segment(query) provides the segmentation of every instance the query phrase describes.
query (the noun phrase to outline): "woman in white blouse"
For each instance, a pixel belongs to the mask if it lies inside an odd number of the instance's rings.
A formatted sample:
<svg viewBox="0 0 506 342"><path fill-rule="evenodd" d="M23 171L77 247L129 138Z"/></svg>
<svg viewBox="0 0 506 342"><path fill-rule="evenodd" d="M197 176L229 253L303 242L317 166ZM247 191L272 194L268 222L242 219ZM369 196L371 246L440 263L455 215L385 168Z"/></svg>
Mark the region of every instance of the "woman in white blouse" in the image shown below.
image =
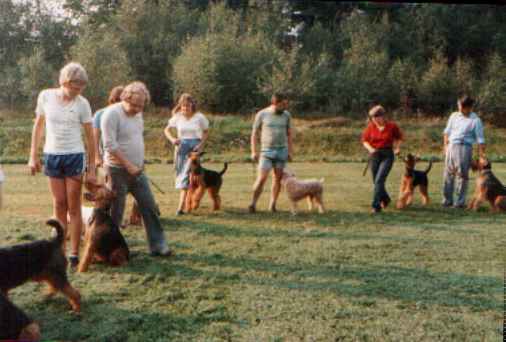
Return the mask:
<svg viewBox="0 0 506 342"><path fill-rule="evenodd" d="M200 112L197 112L196 103L190 94L185 93L181 95L176 106L172 111L172 115L164 132L167 138L176 148L174 164L175 165L176 175L175 188L181 190L179 203L176 215L182 215L185 201L189 184L189 170L187 161L190 152L195 151L201 152L208 137L209 120ZM176 135L171 132L171 128L176 131Z"/></svg>
<svg viewBox="0 0 506 342"><path fill-rule="evenodd" d="M40 171L42 167L38 154L45 126L44 163L44 172L49 178L49 185L53 199L53 215L67 228L67 217L69 217L71 248L69 259L72 267L76 267L79 261L78 256L82 225L81 202L81 191L83 175L87 168L87 181L95 183L95 151L93 142L92 121L92 114L89 102L80 95L88 83L88 77L84 68L79 63L69 63L61 69L59 79L60 87L41 91L38 97L36 111L36 116L32 134L29 168L33 176ZM81 128L84 128L88 157L86 154L81 132Z"/></svg>

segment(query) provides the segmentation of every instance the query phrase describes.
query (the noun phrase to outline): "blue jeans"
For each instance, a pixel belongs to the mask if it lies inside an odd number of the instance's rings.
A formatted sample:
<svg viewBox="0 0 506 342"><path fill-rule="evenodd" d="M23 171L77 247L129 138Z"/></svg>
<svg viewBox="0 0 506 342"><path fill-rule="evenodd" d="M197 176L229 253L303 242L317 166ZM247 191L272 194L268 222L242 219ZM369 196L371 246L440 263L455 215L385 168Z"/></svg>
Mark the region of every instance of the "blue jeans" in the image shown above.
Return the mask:
<svg viewBox="0 0 506 342"><path fill-rule="evenodd" d="M148 182L148 179L144 173L136 177L132 176L123 168L107 167L107 172L110 177L111 187L116 193L116 197L111 206L111 216L114 223L119 226L121 225L125 207L127 193L131 193L137 202L142 217L148 240L150 252L162 252L167 251L168 247L157 211L155 201Z"/></svg>
<svg viewBox="0 0 506 342"><path fill-rule="evenodd" d="M372 208L380 210L381 208L381 202L387 203L391 200L386 190L385 183L389 173L393 165L394 159L394 154L392 149L380 149L375 153L371 156L370 165L371 168L374 186L374 194L372 204Z"/></svg>

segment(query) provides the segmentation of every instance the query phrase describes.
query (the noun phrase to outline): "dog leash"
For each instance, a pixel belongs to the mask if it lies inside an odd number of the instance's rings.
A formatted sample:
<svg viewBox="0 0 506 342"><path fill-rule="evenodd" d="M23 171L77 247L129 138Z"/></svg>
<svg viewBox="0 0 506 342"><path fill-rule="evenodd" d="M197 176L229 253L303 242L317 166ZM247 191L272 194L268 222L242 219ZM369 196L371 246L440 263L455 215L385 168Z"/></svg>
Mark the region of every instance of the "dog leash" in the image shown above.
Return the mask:
<svg viewBox="0 0 506 342"><path fill-rule="evenodd" d="M165 192L161 189L159 185L154 182L151 178L147 177L149 181L153 186L156 189L162 194L165 194Z"/></svg>

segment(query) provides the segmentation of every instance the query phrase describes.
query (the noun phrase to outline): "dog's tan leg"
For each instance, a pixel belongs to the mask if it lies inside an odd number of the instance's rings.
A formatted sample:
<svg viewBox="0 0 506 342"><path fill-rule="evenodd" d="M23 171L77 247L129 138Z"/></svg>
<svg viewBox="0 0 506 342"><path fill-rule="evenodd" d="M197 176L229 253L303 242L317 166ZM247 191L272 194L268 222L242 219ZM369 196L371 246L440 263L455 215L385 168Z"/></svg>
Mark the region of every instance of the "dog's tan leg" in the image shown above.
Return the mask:
<svg viewBox="0 0 506 342"><path fill-rule="evenodd" d="M210 188L208 188L208 192L213 202L213 210L216 211L220 210L221 204L221 200L218 191L220 190L212 187Z"/></svg>
<svg viewBox="0 0 506 342"><path fill-rule="evenodd" d="M424 206L428 205L430 203L430 199L428 193L428 187L426 186L420 186L420 193L422 197L422 202Z"/></svg>
<svg viewBox="0 0 506 342"><path fill-rule="evenodd" d="M312 195L309 195L306 197L308 205L308 209L309 211L313 211L314 207L314 199Z"/></svg>
<svg viewBox="0 0 506 342"><path fill-rule="evenodd" d="M194 195L194 188L192 187L190 187L187 192L186 198L185 201L185 211L189 213L192 209L192 199Z"/></svg>
<svg viewBox="0 0 506 342"><path fill-rule="evenodd" d="M62 292L67 298L68 299L73 311L76 312L80 312L81 297L79 292L75 289L67 282L67 284L63 287Z"/></svg>
<svg viewBox="0 0 506 342"><path fill-rule="evenodd" d="M36 342L41 340L41 336L40 329L39 325L37 323L33 322L24 328L18 338L18 340L23 341L32 341Z"/></svg>
<svg viewBox="0 0 506 342"><path fill-rule="evenodd" d="M323 202L323 198L322 194L319 194L315 196L314 200L316 203L318 210L319 213L322 214L326 211L325 210Z"/></svg>
<svg viewBox="0 0 506 342"><path fill-rule="evenodd" d="M78 272L83 273L87 271L90 264L92 263L96 249L96 245L98 241L98 233L93 225L89 230L84 251L83 257L78 267Z"/></svg>
<svg viewBox="0 0 506 342"><path fill-rule="evenodd" d="M203 186L199 186L195 191L192 200L192 210L194 210L198 209L200 205L200 201L201 201L205 193L205 189Z"/></svg>
<svg viewBox="0 0 506 342"><path fill-rule="evenodd" d="M297 213L297 202L292 200L291 202L290 200L291 208L291 213L292 215L296 215Z"/></svg>

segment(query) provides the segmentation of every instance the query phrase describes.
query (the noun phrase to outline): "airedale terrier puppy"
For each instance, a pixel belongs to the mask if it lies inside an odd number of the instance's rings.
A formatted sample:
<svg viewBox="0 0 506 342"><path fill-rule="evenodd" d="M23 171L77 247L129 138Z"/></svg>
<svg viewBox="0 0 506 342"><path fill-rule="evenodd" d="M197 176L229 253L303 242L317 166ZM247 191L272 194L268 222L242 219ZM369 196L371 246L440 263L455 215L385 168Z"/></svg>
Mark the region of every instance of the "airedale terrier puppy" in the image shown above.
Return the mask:
<svg viewBox="0 0 506 342"><path fill-rule="evenodd" d="M293 172L287 169L284 169L281 181L286 191L291 204L291 212L294 216L297 212L297 202L307 197L308 206L310 211L314 210L312 205L316 204L319 213L324 213L323 194L323 178L319 180L298 180Z"/></svg>
<svg viewBox="0 0 506 342"><path fill-rule="evenodd" d="M7 297L0 293L0 341L8 340L31 341L40 341L41 337L39 325L27 316L24 312L9 301Z"/></svg>
<svg viewBox="0 0 506 342"><path fill-rule="evenodd" d="M220 172L207 169L201 166L200 158L205 152L191 152L189 158L189 175L190 183L185 205L185 210L189 212L198 208L201 200L207 190L213 202L213 210L220 210L221 206L221 199L219 194L223 181L222 177L227 170L228 166L228 163L224 163L224 169Z"/></svg>
<svg viewBox="0 0 506 342"><path fill-rule="evenodd" d="M402 178L398 201L396 207L400 209L404 208L412 203L413 195L415 189L418 185L422 200L423 205L427 205L430 201L428 190L428 173L430 172L432 165L432 160L429 160L429 166L423 171L415 170L416 163L420 161L420 158L410 153L403 159L405 166L405 171Z"/></svg>
<svg viewBox="0 0 506 342"><path fill-rule="evenodd" d="M86 272L90 264L94 261L104 262L112 266L120 266L126 264L129 260L129 248L118 226L114 224L109 212L112 200L115 198L115 193L104 184L86 184L89 191L84 194L85 198L94 203L93 211L89 220L86 224L85 243L83 258L79 264L78 269L79 272Z"/></svg>
<svg viewBox="0 0 506 342"><path fill-rule="evenodd" d="M473 161L471 167L473 171L479 172L476 182L475 192L473 198L467 208L477 210L482 202L487 201L490 203L493 211L506 211L506 188L496 176L492 172L491 162L485 158L480 158L477 160Z"/></svg>
<svg viewBox="0 0 506 342"><path fill-rule="evenodd" d="M70 285L67 276L67 260L64 254L63 246L64 238L64 229L60 222L55 219L51 219L46 222L47 225L54 227L57 233L56 237L49 240L40 240L29 243L12 246L13 247L0 248L0 291L6 296L8 296L8 291L30 280L41 282L46 282L49 286L49 297L60 291L67 297L74 312L80 312L80 293Z"/></svg>

